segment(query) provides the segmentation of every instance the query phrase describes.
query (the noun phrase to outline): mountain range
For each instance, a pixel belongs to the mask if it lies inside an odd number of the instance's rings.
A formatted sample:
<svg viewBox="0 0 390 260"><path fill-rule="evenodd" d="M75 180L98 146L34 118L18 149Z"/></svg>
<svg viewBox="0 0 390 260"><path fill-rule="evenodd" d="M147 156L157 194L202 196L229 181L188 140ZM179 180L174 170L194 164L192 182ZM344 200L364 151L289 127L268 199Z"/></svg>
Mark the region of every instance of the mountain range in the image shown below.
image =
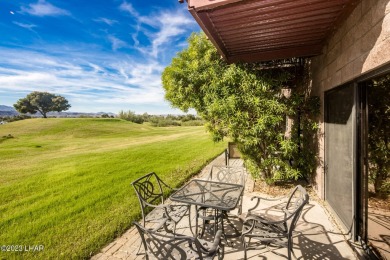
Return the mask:
<svg viewBox="0 0 390 260"><path fill-rule="evenodd" d="M2 105L0 105L0 111L15 111L16 113L16 111L13 107Z"/></svg>
<svg viewBox="0 0 390 260"><path fill-rule="evenodd" d="M12 107L3 105L2 105L0 105L0 116L15 116L20 114Z"/></svg>
<svg viewBox="0 0 390 260"><path fill-rule="evenodd" d="M107 114L110 116L115 116L115 114L110 112L87 113L77 112L50 112L46 115L50 116L61 117L70 117L89 116L99 116L103 114ZM0 116L15 116L20 114L20 113L16 111L13 107L4 105L0 105ZM38 113L33 115L35 117L40 117L42 116Z"/></svg>

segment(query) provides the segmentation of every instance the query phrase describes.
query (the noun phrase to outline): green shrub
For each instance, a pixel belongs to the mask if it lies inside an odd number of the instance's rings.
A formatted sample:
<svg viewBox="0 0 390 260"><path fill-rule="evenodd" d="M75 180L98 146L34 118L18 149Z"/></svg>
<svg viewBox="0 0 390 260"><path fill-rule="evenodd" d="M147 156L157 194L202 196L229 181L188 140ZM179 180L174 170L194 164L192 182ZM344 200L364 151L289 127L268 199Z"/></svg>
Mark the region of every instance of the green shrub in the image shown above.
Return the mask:
<svg viewBox="0 0 390 260"><path fill-rule="evenodd" d="M313 148L310 143L312 135L316 133L317 127L310 115L319 108L317 101L303 95L299 91L290 98L283 95L282 90L289 84L296 81L296 75L283 66L273 66L277 69L260 69L263 64L228 64L220 58L220 55L204 33L194 34L189 39L188 48L178 53L169 66L165 68L162 76L166 99L174 106L183 110L195 109L200 116L206 121L206 128L211 134L214 141L220 141L227 137L236 142L251 173L256 177L261 177L269 183L282 179L297 179L313 172L315 167L315 152L305 151ZM296 121L295 137L285 138L285 123L286 115L301 119ZM301 134L307 139L302 139ZM307 130L312 129L314 133Z"/></svg>
<svg viewBox="0 0 390 260"><path fill-rule="evenodd" d="M206 123L202 120L191 120L187 121L182 121L181 126L202 126Z"/></svg>
<svg viewBox="0 0 390 260"><path fill-rule="evenodd" d="M20 115L12 116L8 116L0 117L0 121L9 122L19 121L20 120L31 119L32 117L27 115L21 114Z"/></svg>
<svg viewBox="0 0 390 260"><path fill-rule="evenodd" d="M181 123L177 121L172 119L173 118L166 118L163 116L152 116L149 120L152 126L159 127L177 126L181 126Z"/></svg>
<svg viewBox="0 0 390 260"><path fill-rule="evenodd" d="M134 113L135 112L128 110L130 111L124 112L126 111L121 110L118 115L119 118L129 121L139 124L142 124L144 121L144 119L142 115L138 115Z"/></svg>

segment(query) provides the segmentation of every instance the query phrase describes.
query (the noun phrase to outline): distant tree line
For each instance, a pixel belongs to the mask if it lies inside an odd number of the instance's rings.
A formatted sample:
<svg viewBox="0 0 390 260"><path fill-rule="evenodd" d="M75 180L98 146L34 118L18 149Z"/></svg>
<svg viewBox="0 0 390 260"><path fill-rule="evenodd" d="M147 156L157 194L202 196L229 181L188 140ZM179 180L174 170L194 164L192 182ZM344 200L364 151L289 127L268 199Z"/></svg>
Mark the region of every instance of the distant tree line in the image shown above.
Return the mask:
<svg viewBox="0 0 390 260"><path fill-rule="evenodd" d="M147 113L142 114L137 114L132 111L123 111L123 110L119 112L118 117L122 119L136 123L141 124L145 122L149 122L153 126L157 127L178 126L200 126L204 124L203 120L199 117L191 114L181 115L170 115L172 114L164 115L150 115Z"/></svg>
<svg viewBox="0 0 390 260"><path fill-rule="evenodd" d="M31 118L31 116L20 114L22 115L8 116L0 116L0 121L7 122L12 122L20 120L29 119Z"/></svg>
<svg viewBox="0 0 390 260"><path fill-rule="evenodd" d="M105 113L100 115L101 118L118 118L140 124L147 122L151 125L157 127L180 126L200 126L204 125L204 121L199 117L191 114L183 115L152 115L145 113L140 115L135 113L131 111L120 111L118 115L116 116ZM23 114L12 116L0 116L0 122L11 122L21 120L34 118L32 116ZM100 116L85 114L79 115L73 117L82 118L95 118ZM54 118L56 116L50 116ZM70 115L66 117L71 117Z"/></svg>
<svg viewBox="0 0 390 260"><path fill-rule="evenodd" d="M29 115L25 115L26 113L33 114L39 113L45 118L47 118L49 112L60 112L69 109L71 106L64 97L46 92L33 91L24 98L18 100L14 107L19 112L23 115L0 117L1 121L9 122L31 118ZM136 114L132 111L125 111L121 110L118 115L119 118L139 124L146 122L148 122L153 126L163 127L168 126L196 126L203 125L203 121L201 118L191 114L183 115L150 115L146 113L140 115ZM104 113L99 116L103 118L112 118L115 116ZM88 114L85 115L81 114L76 117L96 117Z"/></svg>

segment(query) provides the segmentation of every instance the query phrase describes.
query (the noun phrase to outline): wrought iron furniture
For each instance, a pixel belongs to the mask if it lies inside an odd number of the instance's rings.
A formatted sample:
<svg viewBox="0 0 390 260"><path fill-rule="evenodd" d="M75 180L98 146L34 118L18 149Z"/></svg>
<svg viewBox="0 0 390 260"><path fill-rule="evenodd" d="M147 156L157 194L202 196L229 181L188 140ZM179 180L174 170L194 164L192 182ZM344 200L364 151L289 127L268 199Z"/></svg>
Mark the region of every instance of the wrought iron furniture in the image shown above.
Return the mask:
<svg viewBox="0 0 390 260"><path fill-rule="evenodd" d="M214 257L218 255L218 259L223 259L224 255L224 248L221 242L222 231L217 232L213 242L208 242L192 237L177 234L171 235L165 235L146 228L135 222L133 222L137 229L141 237L144 246L145 254L147 260L151 259L178 260L194 259L205 260L214 259Z"/></svg>
<svg viewBox="0 0 390 260"><path fill-rule="evenodd" d="M158 230L163 227L166 232L175 232L176 225L186 214L190 215L190 207L186 204L170 204L168 205L164 204L164 194L167 195L167 190L173 191L178 189L172 188L160 179L156 173L152 172L132 182L132 186L133 186L137 195L141 208L143 220L143 226L145 226L146 222L154 224L153 230ZM150 214L146 215L150 210L154 210ZM173 226L170 229L169 226ZM189 222L191 226L190 219Z"/></svg>
<svg viewBox="0 0 390 260"><path fill-rule="evenodd" d="M219 182L224 183L238 184L244 187L246 179L246 171L244 167L222 166L215 166L215 165L211 167L207 180ZM203 224L202 229L201 237L203 236L205 229L206 223L211 224L209 223L214 223L214 229L215 231L218 224L218 220L220 220L222 224L223 218L227 219L227 215L225 211L220 211L215 209L202 206L203 207L197 207L196 212L196 218L201 220ZM236 208L238 208L238 215L242 214L242 208L243 194L241 194L239 198L238 204Z"/></svg>
<svg viewBox="0 0 390 260"><path fill-rule="evenodd" d="M245 187L246 177L247 176L245 168L240 166L212 166L212 167L209 174L207 178L207 180L226 183L237 184L242 186ZM237 207L239 216L242 212L243 193L241 194Z"/></svg>
<svg viewBox="0 0 390 260"><path fill-rule="evenodd" d="M216 218L214 223L218 224L221 220L222 227L222 231L224 234L223 225L223 218L219 218L220 214L231 210L237 207L240 197L243 192L243 186L239 184L226 183L208 180L197 179L193 179L177 191L170 197L172 201L175 201L199 207L213 209L217 213L212 215ZM196 217L196 234L198 234L198 218ZM203 235L204 230L202 230Z"/></svg>
<svg viewBox="0 0 390 260"><path fill-rule="evenodd" d="M274 199L263 198L258 196L252 197L252 200L257 199L256 205L249 210L244 220L241 238L244 245L244 259L247 259L247 249L257 248L251 246L251 240L253 239L258 241L262 244L275 244L281 246L287 246L288 254L288 259L291 259L291 253L293 249L292 242L292 235L303 208L309 202L309 197L305 190L302 186L298 185L287 196ZM282 202L265 210L258 210L261 200L276 201Z"/></svg>

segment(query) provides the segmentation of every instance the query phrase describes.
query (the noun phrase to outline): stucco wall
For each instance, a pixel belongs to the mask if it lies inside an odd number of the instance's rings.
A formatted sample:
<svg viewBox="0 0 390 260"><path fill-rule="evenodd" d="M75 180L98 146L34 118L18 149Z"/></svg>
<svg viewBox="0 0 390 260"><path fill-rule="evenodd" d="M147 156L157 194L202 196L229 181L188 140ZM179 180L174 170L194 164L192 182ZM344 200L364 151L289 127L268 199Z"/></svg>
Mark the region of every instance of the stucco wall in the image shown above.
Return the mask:
<svg viewBox="0 0 390 260"><path fill-rule="evenodd" d="M328 39L327 43L323 49L323 54L312 59L312 94L321 97L321 112L320 127L323 134L324 132L324 92L341 85L356 78L385 64L390 62L390 0L362 0L356 7L349 16ZM324 156L324 135L320 135L322 136L319 143L319 156L320 162L315 180L315 187L319 196L324 199L324 170L323 166Z"/></svg>

